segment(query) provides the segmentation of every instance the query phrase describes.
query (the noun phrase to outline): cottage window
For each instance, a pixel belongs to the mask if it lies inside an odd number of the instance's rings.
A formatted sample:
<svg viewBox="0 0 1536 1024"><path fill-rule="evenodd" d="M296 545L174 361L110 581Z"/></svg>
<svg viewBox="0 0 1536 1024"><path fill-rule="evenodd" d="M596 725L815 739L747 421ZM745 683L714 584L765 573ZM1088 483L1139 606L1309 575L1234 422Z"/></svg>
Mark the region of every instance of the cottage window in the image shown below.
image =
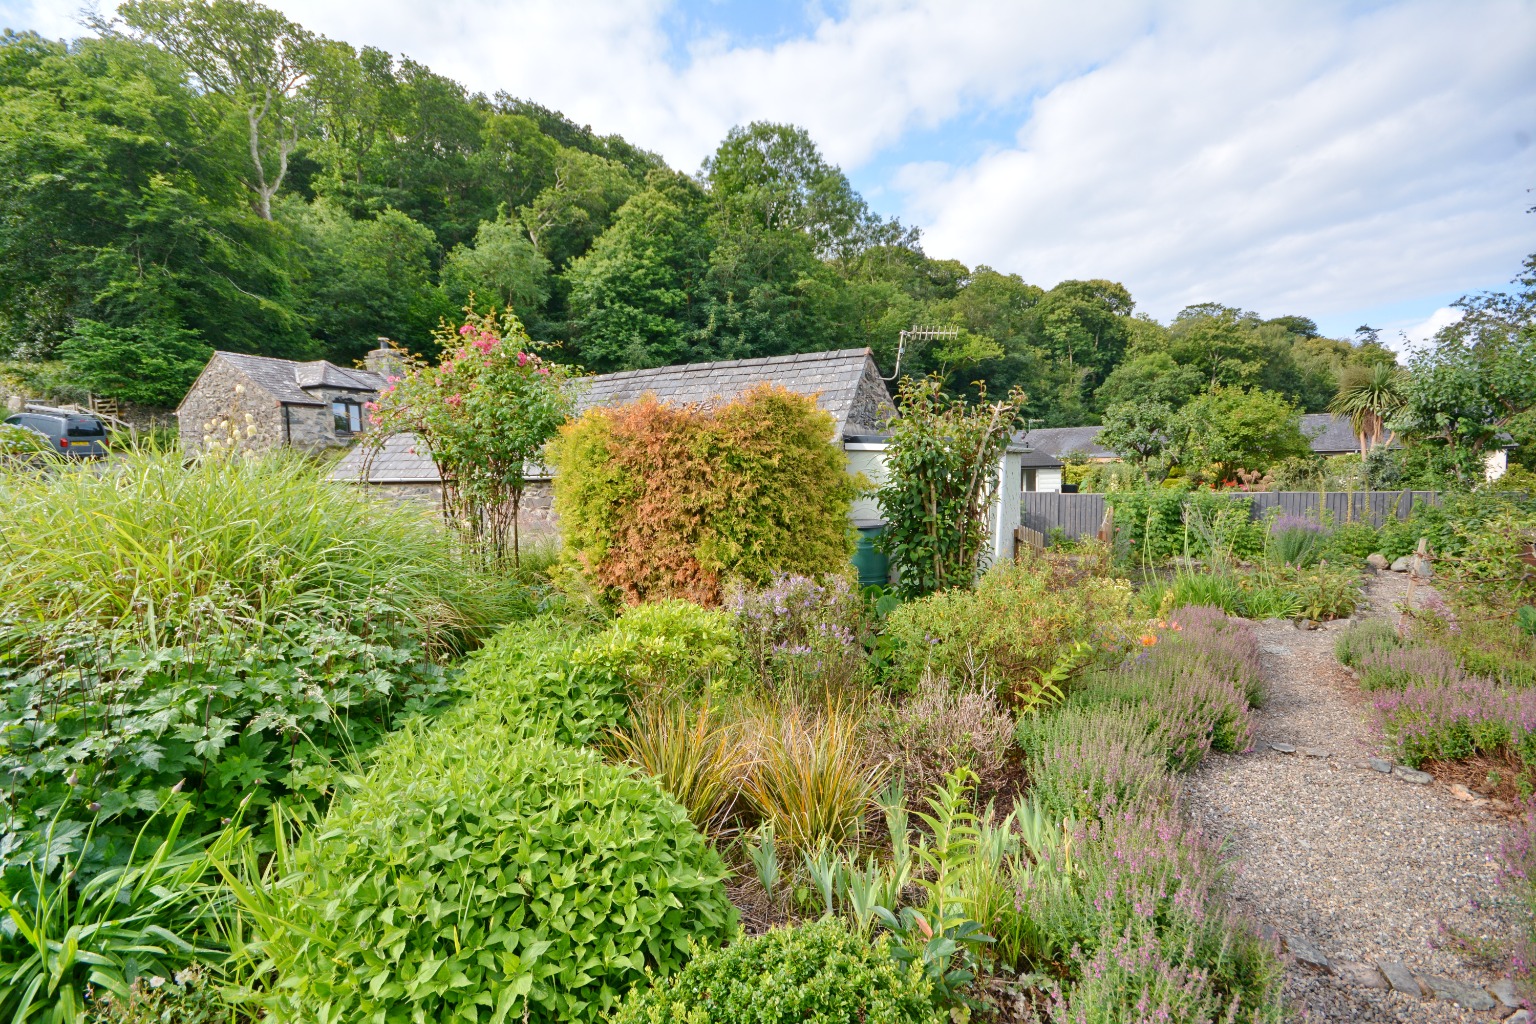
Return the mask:
<svg viewBox="0 0 1536 1024"><path fill-rule="evenodd" d="M361 407L358 403L346 400L333 401L332 406L335 429L338 434L362 432Z"/></svg>

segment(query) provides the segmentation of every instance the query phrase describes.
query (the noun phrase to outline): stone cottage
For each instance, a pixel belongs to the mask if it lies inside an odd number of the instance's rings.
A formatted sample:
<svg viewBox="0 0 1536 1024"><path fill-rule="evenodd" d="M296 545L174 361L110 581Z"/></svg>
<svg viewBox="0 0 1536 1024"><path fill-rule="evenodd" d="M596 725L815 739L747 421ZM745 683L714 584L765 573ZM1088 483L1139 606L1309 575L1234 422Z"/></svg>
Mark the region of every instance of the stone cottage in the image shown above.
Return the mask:
<svg viewBox="0 0 1536 1024"><path fill-rule="evenodd" d="M323 360L301 361L216 351L177 409L182 450L194 454L215 443L260 451L284 447L315 449L348 445L366 426L364 404L376 398L396 352L383 343L366 358L368 369L347 369Z"/></svg>
<svg viewBox="0 0 1536 1024"><path fill-rule="evenodd" d="M834 441L848 453L850 470L878 479L884 443L883 428L897 412L868 348L797 355L700 363L621 372L584 378L578 382L577 415L591 408L624 405L649 394L670 405L703 405L728 401L763 383L772 383L801 394L816 395L818 406L834 418ZM333 470L332 479L371 484L396 497L437 497L440 480L436 466L412 434L389 437L378 452L350 451ZM523 500L523 526L530 529L554 530L551 481L545 470L533 469ZM853 511L859 525L873 525L877 512L871 500L862 498Z"/></svg>

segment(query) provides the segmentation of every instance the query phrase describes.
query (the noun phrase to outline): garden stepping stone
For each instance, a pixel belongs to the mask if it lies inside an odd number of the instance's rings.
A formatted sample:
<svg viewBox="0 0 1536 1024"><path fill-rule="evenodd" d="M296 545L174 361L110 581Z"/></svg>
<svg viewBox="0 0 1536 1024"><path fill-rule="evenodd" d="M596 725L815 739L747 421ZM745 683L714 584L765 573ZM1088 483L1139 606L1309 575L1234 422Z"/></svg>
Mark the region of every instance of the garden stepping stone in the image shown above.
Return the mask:
<svg viewBox="0 0 1536 1024"><path fill-rule="evenodd" d="M1299 962L1313 968L1325 971L1330 970L1331 966L1327 958L1321 949L1304 936L1293 933L1285 933L1284 940L1287 951Z"/></svg>
<svg viewBox="0 0 1536 1024"><path fill-rule="evenodd" d="M1532 1024L1532 1016L1530 1011L1526 1009L1520 1009L1506 1019L1504 1024Z"/></svg>
<svg viewBox="0 0 1536 1024"><path fill-rule="evenodd" d="M1288 743L1278 742L1270 742L1269 746L1276 751L1285 754L1289 754L1294 753L1296 749L1294 745Z"/></svg>
<svg viewBox="0 0 1536 1024"><path fill-rule="evenodd" d="M1329 752L1326 749L1318 747L1302 747L1301 752L1305 757L1320 758L1326 758L1330 756Z"/></svg>
<svg viewBox="0 0 1536 1024"><path fill-rule="evenodd" d="M1418 996L1424 994L1417 980L1405 965L1399 962L1381 962L1376 965L1392 989L1403 994Z"/></svg>
<svg viewBox="0 0 1536 1024"><path fill-rule="evenodd" d="M1345 963L1336 966L1335 971L1342 980L1354 986L1381 990L1385 990L1390 987L1388 982L1378 970L1370 964L1362 963Z"/></svg>
<svg viewBox="0 0 1536 1024"><path fill-rule="evenodd" d="M1489 993L1504 1007L1510 1009L1520 1009L1520 1001L1516 995L1513 980L1508 978L1504 978L1496 981L1488 986Z"/></svg>
<svg viewBox="0 0 1536 1024"><path fill-rule="evenodd" d="M1433 975L1423 975L1422 982L1429 987L1437 998L1449 1001L1468 1009L1476 1011L1493 1009L1495 1005L1493 998L1480 987Z"/></svg>
<svg viewBox="0 0 1536 1024"><path fill-rule="evenodd" d="M1380 758L1374 757L1368 759L1369 768L1381 773L1391 773L1393 766L1390 762Z"/></svg>
<svg viewBox="0 0 1536 1024"><path fill-rule="evenodd" d="M1393 767L1392 771L1395 776L1407 782L1417 785L1426 785L1432 781L1432 776L1428 773L1408 768L1405 766L1399 765Z"/></svg>

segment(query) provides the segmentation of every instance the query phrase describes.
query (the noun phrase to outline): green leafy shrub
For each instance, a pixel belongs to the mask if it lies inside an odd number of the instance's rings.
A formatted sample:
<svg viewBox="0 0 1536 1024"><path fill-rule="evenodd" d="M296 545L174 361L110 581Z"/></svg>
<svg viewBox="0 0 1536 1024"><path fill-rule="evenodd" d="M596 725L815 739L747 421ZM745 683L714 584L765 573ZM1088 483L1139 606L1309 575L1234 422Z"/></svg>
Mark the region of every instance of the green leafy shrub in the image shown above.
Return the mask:
<svg viewBox="0 0 1536 1024"><path fill-rule="evenodd" d="M177 406L213 354L213 348L200 340L198 333L168 322L142 321L131 326L114 326L83 318L75 320L72 334L61 343L58 351L76 382L89 391L141 405L167 408Z"/></svg>
<svg viewBox="0 0 1536 1024"><path fill-rule="evenodd" d="M385 745L371 773L335 804L325 820L279 856L272 884L245 894L266 955L278 970L268 1005L273 1021L466 1020L597 1021L651 971L666 977L677 971L696 950L734 938L737 918L723 890L724 865L678 806L649 780L602 762L595 753L520 733L497 722L470 720L447 728L410 725Z"/></svg>
<svg viewBox="0 0 1536 1024"><path fill-rule="evenodd" d="M1322 557L1332 561L1362 560L1381 549L1381 532L1368 521L1357 521L1335 525L1324 541Z"/></svg>
<svg viewBox="0 0 1536 1024"><path fill-rule="evenodd" d="M696 957L680 974L635 992L615 1017L615 1024L838 1024L856 1021L866 1024L940 1024L949 1017L934 1006L930 981L892 958L884 938L871 943L848 932L840 922L829 920L792 929L780 929Z"/></svg>
<svg viewBox="0 0 1536 1024"><path fill-rule="evenodd" d="M403 714L430 708L447 696L444 662L477 644L478 638L525 607L520 591L480 571L435 524L414 509L360 500L356 493L322 480L313 464L297 458L208 459L187 467L174 455L131 455L107 470L73 468L50 474L0 473L0 507L7 509L6 556L0 562L0 725L6 738L0 759L9 830L25 835L38 827L67 796L70 807L100 806L94 840L109 861L171 787L181 784L195 804L189 830L206 832L250 795L258 807L282 793L321 797L334 780L333 763L366 749ZM30 857L31 843L9 847L7 860Z"/></svg>
<svg viewBox="0 0 1536 1024"><path fill-rule="evenodd" d="M629 604L670 596L718 605L729 581L765 585L777 571L816 576L844 571L854 548L847 517L857 487L841 451L831 444L832 417L816 408L814 398L766 384L713 411L670 408L649 397L621 408L594 409L562 429L547 451L556 468L555 497L569 554L600 587L617 591Z"/></svg>
<svg viewBox="0 0 1536 1024"><path fill-rule="evenodd" d="M548 732L563 742L581 745L622 725L634 696L649 691L690 692L698 690L717 673L729 670L736 659L730 616L678 600L633 608L600 633L586 633L551 615L508 626L471 658L464 672L463 686L476 700L462 715L494 714L516 729L532 732Z"/></svg>
<svg viewBox="0 0 1536 1024"><path fill-rule="evenodd" d="M892 647L899 677L912 685L927 671L965 688L993 687L1006 704L1032 705L1041 687L1051 680L1052 669L1081 667L1079 644L1110 651L1123 649L1132 592L1127 581L1083 572L1071 559L1043 555L995 565L982 576L973 590L951 590L903 604L886 618L886 636Z"/></svg>

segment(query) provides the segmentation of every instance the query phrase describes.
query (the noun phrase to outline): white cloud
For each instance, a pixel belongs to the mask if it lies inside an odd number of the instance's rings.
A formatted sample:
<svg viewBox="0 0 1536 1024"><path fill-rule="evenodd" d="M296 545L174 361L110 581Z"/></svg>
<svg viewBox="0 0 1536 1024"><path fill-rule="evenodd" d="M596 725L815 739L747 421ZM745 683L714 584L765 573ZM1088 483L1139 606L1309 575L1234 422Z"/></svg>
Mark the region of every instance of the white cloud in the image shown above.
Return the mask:
<svg viewBox="0 0 1536 1024"><path fill-rule="evenodd" d="M1038 99L1015 144L935 180L931 166L908 198L933 251L989 262L1045 284L1067 277L1100 276L1125 280L1144 307L1165 318L1187 303L1217 299L1272 315L1294 312L1320 317L1450 290L1478 288L1507 278L1536 242L1536 220L1522 215L1536 177L1529 134L1536 122L1536 5L1494 2L1481 4L1389 6L1346 19L1319 8L1294 5L1193 5L1176 12L1116 58Z"/></svg>
<svg viewBox="0 0 1536 1024"><path fill-rule="evenodd" d="M1461 320L1463 314L1461 310L1446 306L1435 309L1428 317L1404 323L1392 324L1382 330L1382 341L1404 356L1427 346L1438 331Z"/></svg>
<svg viewBox="0 0 1536 1024"><path fill-rule="evenodd" d="M886 167L919 132L957 133L977 117L1013 119L1018 131L965 162L923 160L882 172L871 192L901 199L903 219L923 226L929 253L1018 272L1038 284L1087 275L1122 280L1146 310L1165 318L1187 303L1214 299L1273 314L1301 313L1331 324L1356 323L1355 311L1422 303L1414 313L1424 317L1450 293L1498 285L1536 245L1536 218L1523 215L1536 182L1536 4L1523 0L1236 4L1213 0L1125 0L1093 5L1034 0L853 0L835 16L814 5L810 30L772 45L740 45L721 29L678 42L671 0L456 0L266 0L317 32L406 54L476 89L533 98L603 132L616 132L691 171L732 125L763 117L807 126L829 157L849 167ZM0 0L7 21L63 33L80 0Z"/></svg>

